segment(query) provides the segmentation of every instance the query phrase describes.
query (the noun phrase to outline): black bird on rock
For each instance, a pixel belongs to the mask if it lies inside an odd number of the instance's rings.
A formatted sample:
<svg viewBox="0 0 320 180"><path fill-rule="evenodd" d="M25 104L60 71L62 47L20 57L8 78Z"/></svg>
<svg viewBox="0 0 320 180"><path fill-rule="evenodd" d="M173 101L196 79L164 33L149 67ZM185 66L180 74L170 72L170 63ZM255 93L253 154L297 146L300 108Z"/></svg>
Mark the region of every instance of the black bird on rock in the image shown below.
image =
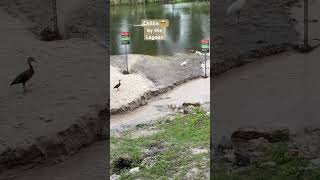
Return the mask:
<svg viewBox="0 0 320 180"><path fill-rule="evenodd" d="M121 82L120 81L122 80L119 80L119 83L115 85L113 89L117 88L116 89L118 90L119 86L120 88Z"/></svg>
<svg viewBox="0 0 320 180"><path fill-rule="evenodd" d="M30 80L34 73L34 70L32 65L31 62L36 62L36 60L32 57L28 57L27 62L29 66L29 69L26 70L18 75L13 81L10 85L11 86L15 84L19 84L22 83L24 91L25 93L27 89L26 88L26 83L29 79Z"/></svg>

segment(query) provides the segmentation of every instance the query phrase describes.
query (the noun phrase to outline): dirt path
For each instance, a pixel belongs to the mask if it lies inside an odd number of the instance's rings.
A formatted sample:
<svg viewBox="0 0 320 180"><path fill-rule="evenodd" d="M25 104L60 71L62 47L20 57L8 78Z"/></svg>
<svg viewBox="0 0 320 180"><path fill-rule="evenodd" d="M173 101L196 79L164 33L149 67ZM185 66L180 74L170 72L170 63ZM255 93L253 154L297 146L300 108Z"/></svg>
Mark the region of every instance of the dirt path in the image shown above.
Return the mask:
<svg viewBox="0 0 320 180"><path fill-rule="evenodd" d="M318 108L320 101L318 93L320 89L319 72L318 68L320 65L319 59L320 55L320 49L316 49L308 54L299 54L290 52L265 58L258 61L232 70L218 77L214 80L212 101L214 104L214 127L215 137L219 138L223 135L229 135L235 128L244 127L284 127L288 127L293 131L299 131L306 127L320 127L319 119L320 115ZM310 39L320 37L320 23L310 23ZM320 14L317 10L320 6L319 2L313 4L310 10L310 19L320 19ZM302 13L303 8L295 8L292 16L299 20L298 29L301 33Z"/></svg>
<svg viewBox="0 0 320 180"><path fill-rule="evenodd" d="M88 179L95 180L102 180L107 179L108 175L106 169L107 163L105 158L109 148L105 142L98 142L80 152L80 153L71 157L67 161L49 167L45 167L40 169L34 169L31 171L27 171L19 177L13 178L15 180L90 180Z"/></svg>

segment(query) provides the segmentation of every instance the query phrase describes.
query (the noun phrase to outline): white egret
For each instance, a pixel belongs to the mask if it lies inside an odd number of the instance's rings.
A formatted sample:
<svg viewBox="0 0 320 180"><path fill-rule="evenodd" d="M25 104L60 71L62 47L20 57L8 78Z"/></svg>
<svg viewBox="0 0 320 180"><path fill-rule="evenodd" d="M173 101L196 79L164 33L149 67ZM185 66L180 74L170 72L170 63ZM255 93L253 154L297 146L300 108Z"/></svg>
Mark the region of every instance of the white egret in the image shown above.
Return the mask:
<svg viewBox="0 0 320 180"><path fill-rule="evenodd" d="M237 14L238 18L238 23L239 25L239 20L241 11L243 8L246 2L246 0L237 0L231 4L227 10L227 15L233 14Z"/></svg>
<svg viewBox="0 0 320 180"><path fill-rule="evenodd" d="M190 60L187 60L183 62L182 61L181 66L185 66L188 62Z"/></svg>
<svg viewBox="0 0 320 180"><path fill-rule="evenodd" d="M200 55L205 55L199 51L196 50L195 54Z"/></svg>

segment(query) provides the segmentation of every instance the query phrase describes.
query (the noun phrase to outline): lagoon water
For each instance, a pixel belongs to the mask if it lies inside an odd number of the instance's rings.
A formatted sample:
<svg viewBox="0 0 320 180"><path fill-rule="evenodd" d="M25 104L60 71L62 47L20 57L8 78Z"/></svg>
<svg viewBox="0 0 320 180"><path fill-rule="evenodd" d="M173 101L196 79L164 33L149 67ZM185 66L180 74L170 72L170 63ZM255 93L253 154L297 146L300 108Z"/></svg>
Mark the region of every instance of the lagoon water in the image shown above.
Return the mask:
<svg viewBox="0 0 320 180"><path fill-rule="evenodd" d="M188 49L201 50L201 39L210 39L210 9L209 4L205 3L193 2L195 3L160 4L132 5L123 5L113 6L110 8L111 28L110 26L111 52L112 55L125 54L125 46L120 44L120 32L126 31L130 32L131 43L128 47L128 53L135 54L160 55L170 55L177 52L182 52ZM169 26L166 31L166 40L162 41L144 41L144 28L141 26L133 26L141 24L142 19L169 19Z"/></svg>

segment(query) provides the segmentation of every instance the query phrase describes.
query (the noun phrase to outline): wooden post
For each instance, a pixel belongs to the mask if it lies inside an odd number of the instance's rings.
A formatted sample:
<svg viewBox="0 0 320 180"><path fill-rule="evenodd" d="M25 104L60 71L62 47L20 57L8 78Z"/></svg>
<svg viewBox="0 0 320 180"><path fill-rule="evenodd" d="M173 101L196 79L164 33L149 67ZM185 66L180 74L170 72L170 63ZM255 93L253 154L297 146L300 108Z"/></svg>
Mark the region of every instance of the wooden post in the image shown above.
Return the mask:
<svg viewBox="0 0 320 180"><path fill-rule="evenodd" d="M53 18L53 25L54 31L56 35L56 39L61 39L61 37L58 26L58 21L57 8L57 4L56 0L52 0L52 6L53 10L52 8Z"/></svg>
<svg viewBox="0 0 320 180"><path fill-rule="evenodd" d="M309 7L308 9L308 0L304 0L304 48L309 48L309 44L308 31L309 28L308 27L309 22L308 11Z"/></svg>
<svg viewBox="0 0 320 180"><path fill-rule="evenodd" d="M127 51L127 43L125 46L126 59L127 67L127 72L129 75L129 67L127 66L129 66L128 62Z"/></svg>
<svg viewBox="0 0 320 180"><path fill-rule="evenodd" d="M207 59L206 61L206 54L208 53L205 53L205 76L203 77L207 77L206 70L207 68L206 63Z"/></svg>

